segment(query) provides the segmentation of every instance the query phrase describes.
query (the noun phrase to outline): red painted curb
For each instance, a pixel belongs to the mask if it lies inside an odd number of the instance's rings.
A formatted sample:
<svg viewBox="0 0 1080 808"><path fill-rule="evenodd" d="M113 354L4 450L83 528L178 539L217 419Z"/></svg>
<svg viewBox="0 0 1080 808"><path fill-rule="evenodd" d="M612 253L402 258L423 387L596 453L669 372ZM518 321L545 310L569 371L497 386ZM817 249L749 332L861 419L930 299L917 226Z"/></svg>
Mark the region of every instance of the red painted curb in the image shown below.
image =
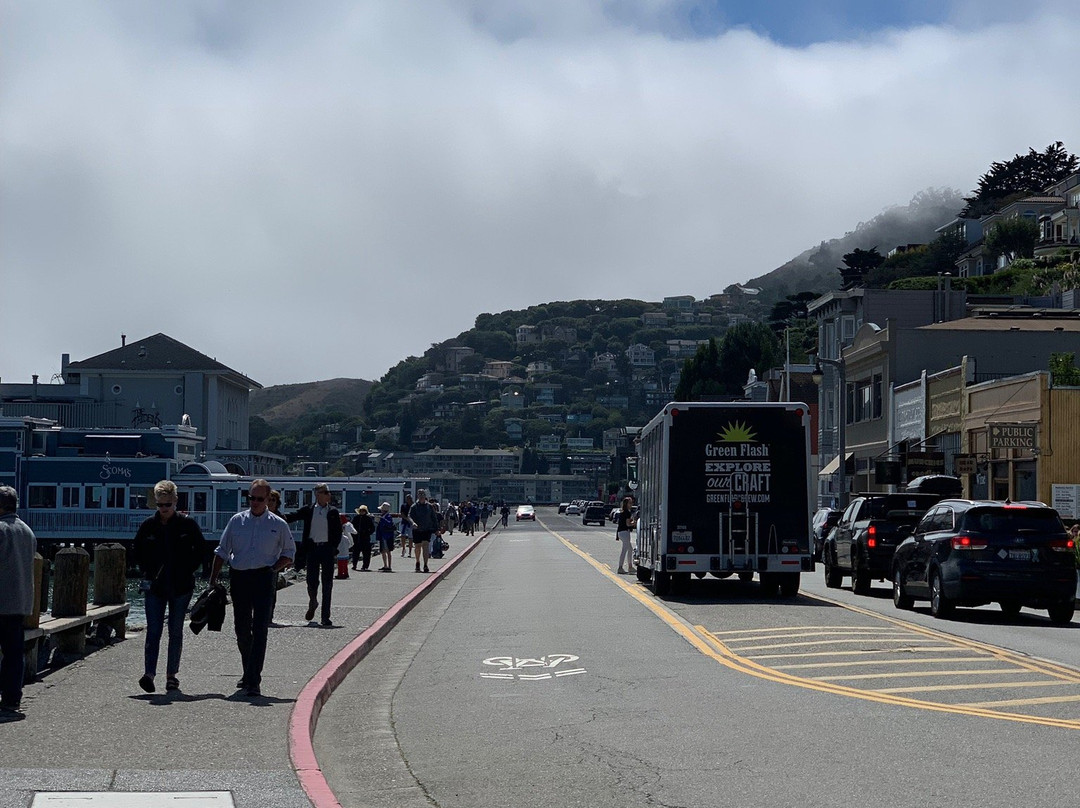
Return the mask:
<svg viewBox="0 0 1080 808"><path fill-rule="evenodd" d="M337 687L355 667L445 575L466 557L489 535L490 531L483 534L465 549L396 603L367 629L333 656L307 683L298 696L289 721L289 750L292 763L302 787L315 808L342 808L329 786L315 757L313 746L313 737L321 710Z"/></svg>

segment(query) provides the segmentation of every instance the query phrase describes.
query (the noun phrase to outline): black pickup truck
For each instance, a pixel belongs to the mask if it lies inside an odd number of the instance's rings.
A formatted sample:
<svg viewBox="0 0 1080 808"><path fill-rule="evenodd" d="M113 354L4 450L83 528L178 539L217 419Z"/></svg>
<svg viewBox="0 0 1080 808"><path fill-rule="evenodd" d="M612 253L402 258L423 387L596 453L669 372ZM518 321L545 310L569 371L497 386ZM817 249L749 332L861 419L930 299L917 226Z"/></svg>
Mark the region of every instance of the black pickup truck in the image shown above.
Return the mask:
<svg viewBox="0 0 1080 808"><path fill-rule="evenodd" d="M944 495L933 493L876 493L859 496L851 502L826 540L822 553L826 586L832 588L840 588L844 576L852 576L852 590L857 594L869 594L872 579L885 580L890 574L890 567L895 549L911 531L928 509L942 499Z"/></svg>

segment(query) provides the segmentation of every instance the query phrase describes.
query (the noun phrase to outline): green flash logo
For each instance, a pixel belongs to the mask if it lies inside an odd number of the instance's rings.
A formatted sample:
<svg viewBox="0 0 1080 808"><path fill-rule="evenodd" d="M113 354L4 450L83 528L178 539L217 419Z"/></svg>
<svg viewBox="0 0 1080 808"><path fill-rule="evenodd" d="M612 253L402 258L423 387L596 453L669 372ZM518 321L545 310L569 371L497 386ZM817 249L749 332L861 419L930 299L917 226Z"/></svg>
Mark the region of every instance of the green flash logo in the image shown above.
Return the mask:
<svg viewBox="0 0 1080 808"><path fill-rule="evenodd" d="M756 435L750 427L744 422L737 421L729 423L725 429L717 434L717 438L719 442L735 443L744 443L757 441Z"/></svg>

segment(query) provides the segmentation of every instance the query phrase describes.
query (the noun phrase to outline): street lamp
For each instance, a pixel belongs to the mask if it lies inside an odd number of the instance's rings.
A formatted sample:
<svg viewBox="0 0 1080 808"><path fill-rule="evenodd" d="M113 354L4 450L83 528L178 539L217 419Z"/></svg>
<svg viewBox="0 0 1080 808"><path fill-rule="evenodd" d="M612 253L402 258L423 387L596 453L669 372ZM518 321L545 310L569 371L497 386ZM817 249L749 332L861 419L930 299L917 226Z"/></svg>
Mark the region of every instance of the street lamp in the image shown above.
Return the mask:
<svg viewBox="0 0 1080 808"><path fill-rule="evenodd" d="M822 368L822 363L835 368L838 374L837 431L838 458L837 485L838 489L837 500L840 510L847 507L846 451L845 439L846 424L845 367L843 358L837 360L820 357L816 357L815 365L812 374L812 379L819 388L824 381L825 374Z"/></svg>

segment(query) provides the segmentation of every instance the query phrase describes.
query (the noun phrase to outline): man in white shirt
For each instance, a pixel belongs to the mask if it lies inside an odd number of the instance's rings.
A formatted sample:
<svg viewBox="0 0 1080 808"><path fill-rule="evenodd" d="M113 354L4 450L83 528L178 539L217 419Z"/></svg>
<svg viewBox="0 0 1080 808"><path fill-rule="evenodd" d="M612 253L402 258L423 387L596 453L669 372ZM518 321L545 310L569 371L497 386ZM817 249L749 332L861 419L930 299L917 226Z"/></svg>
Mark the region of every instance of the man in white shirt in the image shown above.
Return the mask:
<svg viewBox="0 0 1080 808"><path fill-rule="evenodd" d="M248 496L249 508L234 515L227 524L216 549L209 585L214 585L225 562L230 565L230 592L233 604L235 632L243 666L243 676L236 686L250 696L261 696L261 675L264 662L277 573L291 564L295 551L295 546L288 523L267 509L271 487L266 480L258 479L251 483Z"/></svg>

